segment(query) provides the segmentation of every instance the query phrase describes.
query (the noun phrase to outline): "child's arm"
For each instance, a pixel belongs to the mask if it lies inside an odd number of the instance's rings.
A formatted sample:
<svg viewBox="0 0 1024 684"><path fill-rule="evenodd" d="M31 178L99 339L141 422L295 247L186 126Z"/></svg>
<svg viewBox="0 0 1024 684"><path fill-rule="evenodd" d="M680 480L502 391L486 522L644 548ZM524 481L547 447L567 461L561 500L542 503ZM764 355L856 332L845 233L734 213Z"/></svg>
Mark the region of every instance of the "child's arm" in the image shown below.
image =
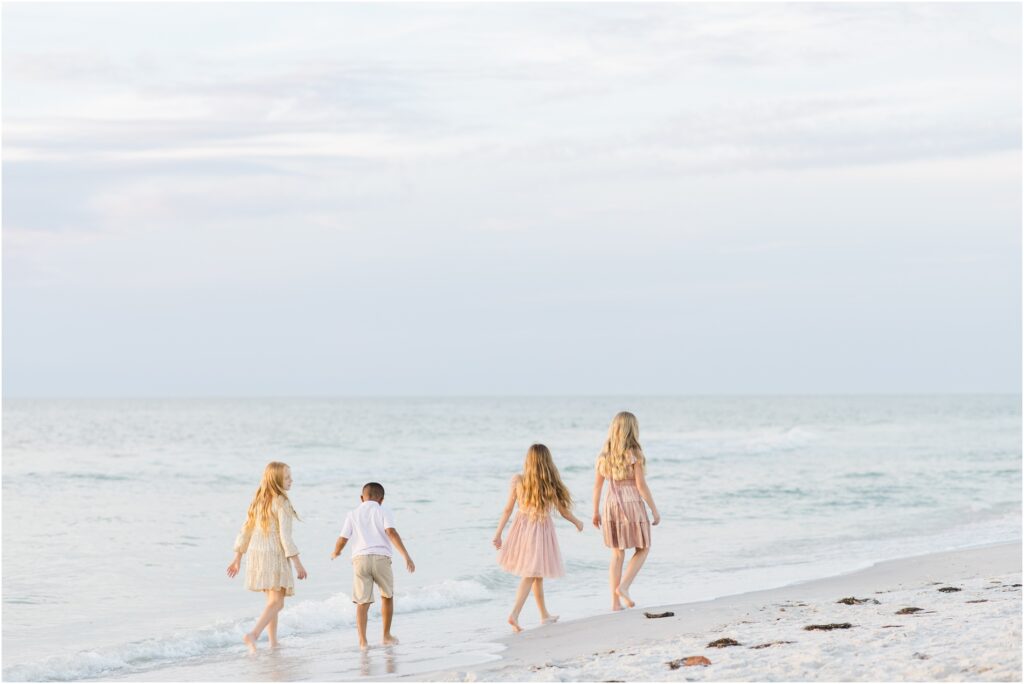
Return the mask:
<svg viewBox="0 0 1024 684"><path fill-rule="evenodd" d="M279 538L286 558L290 560L296 572L297 578L301 580L306 579L308 575L299 557L299 551L292 538L292 523L293 511L290 504L279 499L276 501Z"/></svg>
<svg viewBox="0 0 1024 684"><path fill-rule="evenodd" d="M396 547L405 559L407 570L411 573L415 572L415 566L400 537L396 529L394 528L386 528L385 533L391 541L394 546Z"/></svg>
<svg viewBox="0 0 1024 684"><path fill-rule="evenodd" d="M492 542L496 549L501 549L502 543L501 537L504 529L508 521L511 516L516 504L516 480L514 479L510 489L509 496L498 525L497 530Z"/></svg>
<svg viewBox="0 0 1024 684"><path fill-rule="evenodd" d="M641 497L650 508L652 512L652 525L658 525L660 521L660 517L649 488L646 482L643 467L639 464L634 465L635 475L635 480Z"/></svg>
<svg viewBox="0 0 1024 684"><path fill-rule="evenodd" d="M232 562L227 569L227 576L231 578L235 577L239 571L240 567L240 563L243 553L235 552L234 558Z"/></svg>
<svg viewBox="0 0 1024 684"><path fill-rule="evenodd" d="M355 532L355 528L353 523L351 514L347 514L345 518L334 549L331 559L336 558L342 551L349 539L351 539Z"/></svg>
<svg viewBox="0 0 1024 684"><path fill-rule="evenodd" d="M595 482L593 490L593 513L592 522L595 527L600 528L601 524L601 517L599 512L601 495L605 478L601 475L600 471L596 471Z"/></svg>
<svg viewBox="0 0 1024 684"><path fill-rule="evenodd" d="M573 514L568 508L558 507L558 512L562 517L576 526L577 530L581 532L583 530L584 524L577 518Z"/></svg>
<svg viewBox="0 0 1024 684"><path fill-rule="evenodd" d="M240 563L243 555L247 550L253 530L244 523L236 539L233 548L235 554L232 562L227 569L227 575L230 579L236 576L240 568Z"/></svg>

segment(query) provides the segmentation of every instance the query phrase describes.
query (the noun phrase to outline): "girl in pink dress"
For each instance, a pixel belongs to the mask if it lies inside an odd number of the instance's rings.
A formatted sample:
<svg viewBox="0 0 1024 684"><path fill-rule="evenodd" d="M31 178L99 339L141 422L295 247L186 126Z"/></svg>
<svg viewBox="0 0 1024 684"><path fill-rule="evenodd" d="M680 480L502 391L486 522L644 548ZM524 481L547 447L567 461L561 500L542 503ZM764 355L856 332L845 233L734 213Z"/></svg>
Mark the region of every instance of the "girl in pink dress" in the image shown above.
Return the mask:
<svg viewBox="0 0 1024 684"><path fill-rule="evenodd" d="M538 606L542 624L554 623L559 617L548 613L543 595L543 579L560 577L565 574L551 513L552 508L582 531L583 523L572 514L572 501L569 491L563 483L548 448L542 444L534 444L528 449L522 473L513 476L508 500L499 523L493 544L499 550L498 561L502 568L521 577L513 609L507 621L517 633L522 631L517 620L531 588ZM506 540L502 542L502 533L517 504L519 508Z"/></svg>
<svg viewBox="0 0 1024 684"><path fill-rule="evenodd" d="M629 595L629 588L649 554L651 539L651 525L658 525L660 517L645 478L646 460L638 440L639 432L638 421L631 412L619 412L612 421L605 446L598 458L593 496L593 524L599 528L603 526L604 544L612 550L609 574L613 611L622 610L623 606L631 608L635 605ZM598 511L605 479L609 484L609 492L604 501L603 515ZM636 550L623 573L624 554L629 547ZM653 520L649 520L645 504L650 507Z"/></svg>

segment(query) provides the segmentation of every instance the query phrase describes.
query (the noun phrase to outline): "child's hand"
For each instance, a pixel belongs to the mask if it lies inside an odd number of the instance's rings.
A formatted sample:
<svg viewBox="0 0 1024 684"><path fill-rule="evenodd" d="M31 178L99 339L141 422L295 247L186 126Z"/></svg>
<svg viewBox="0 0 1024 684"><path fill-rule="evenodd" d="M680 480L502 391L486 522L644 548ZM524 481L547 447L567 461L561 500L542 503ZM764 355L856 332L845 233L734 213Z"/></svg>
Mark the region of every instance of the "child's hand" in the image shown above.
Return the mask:
<svg viewBox="0 0 1024 684"><path fill-rule="evenodd" d="M496 535L492 541L493 544L496 549L500 550L502 546L502 540L500 535Z"/></svg>
<svg viewBox="0 0 1024 684"><path fill-rule="evenodd" d="M593 522L594 527L599 528L601 527L601 517L599 513L595 513L592 519L592 524Z"/></svg>
<svg viewBox="0 0 1024 684"><path fill-rule="evenodd" d="M406 564L407 570L410 574L415 572L415 565L412 560L407 558L406 560Z"/></svg>
<svg viewBox="0 0 1024 684"><path fill-rule="evenodd" d="M582 521L576 520L574 523L578 531L578 532L582 532L584 528L584 523L583 525Z"/></svg>
<svg viewBox="0 0 1024 684"><path fill-rule="evenodd" d="M295 567L298 579L302 580L306 579L308 575L306 570L297 557L294 559Z"/></svg>
<svg viewBox="0 0 1024 684"><path fill-rule="evenodd" d="M330 557L332 561L340 555L340 552L338 551L333 551Z"/></svg>
<svg viewBox="0 0 1024 684"><path fill-rule="evenodd" d="M658 525L660 521L660 515L657 511L653 511L653 516L652 525Z"/></svg>
<svg viewBox="0 0 1024 684"><path fill-rule="evenodd" d="M227 577L232 578L236 576L239 570L240 564L238 561L234 561L228 566L227 571Z"/></svg>

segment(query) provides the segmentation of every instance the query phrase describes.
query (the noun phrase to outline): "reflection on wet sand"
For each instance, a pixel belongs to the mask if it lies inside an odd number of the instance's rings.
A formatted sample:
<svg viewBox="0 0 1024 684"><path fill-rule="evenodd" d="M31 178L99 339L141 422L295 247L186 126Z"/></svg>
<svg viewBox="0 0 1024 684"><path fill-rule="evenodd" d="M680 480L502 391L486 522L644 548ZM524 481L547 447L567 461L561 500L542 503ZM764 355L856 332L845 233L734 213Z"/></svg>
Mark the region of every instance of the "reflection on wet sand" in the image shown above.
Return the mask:
<svg viewBox="0 0 1024 684"><path fill-rule="evenodd" d="M393 646L384 646L376 649L371 649L361 652L361 675L366 676L386 674L394 674L397 669L396 665L397 661L395 655ZM384 672L373 672L372 663L383 660L384 668Z"/></svg>
<svg viewBox="0 0 1024 684"><path fill-rule="evenodd" d="M309 678L308 667L305 656L296 650L285 648L273 648L260 654L261 668L266 679L270 681L293 681Z"/></svg>
<svg viewBox="0 0 1024 684"><path fill-rule="evenodd" d="M441 646L437 641L448 635L441 634L432 641L410 629L408 642L395 646L375 645L366 652L360 651L349 634L324 634L285 637L279 649L261 649L254 655L238 647L232 652L210 657L202 657L176 666L140 670L107 679L107 681L200 681L229 682L352 681L364 678L370 681L451 669L498 659L503 647L500 643L485 641L449 642Z"/></svg>

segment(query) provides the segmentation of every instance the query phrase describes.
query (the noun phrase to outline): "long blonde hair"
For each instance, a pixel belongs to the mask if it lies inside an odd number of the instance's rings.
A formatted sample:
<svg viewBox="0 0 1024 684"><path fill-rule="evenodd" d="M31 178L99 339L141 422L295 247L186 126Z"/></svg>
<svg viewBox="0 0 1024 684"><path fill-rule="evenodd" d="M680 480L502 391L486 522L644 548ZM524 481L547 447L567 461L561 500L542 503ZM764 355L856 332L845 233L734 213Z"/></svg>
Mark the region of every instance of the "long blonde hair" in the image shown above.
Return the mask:
<svg viewBox="0 0 1024 684"><path fill-rule="evenodd" d="M290 514L298 518L284 488L285 471L290 467L282 462L272 461L266 465L258 488L249 507L245 529L253 529L258 522L264 532L268 531L273 514L271 510L277 497L282 497L281 505L286 505Z"/></svg>
<svg viewBox="0 0 1024 684"><path fill-rule="evenodd" d="M516 488L517 498L520 508L538 514L545 514L552 506L562 509L571 509L573 502L569 491L562 481L558 470L553 461L550 450L544 444L533 444L528 450L524 463L523 471Z"/></svg>
<svg viewBox="0 0 1024 684"><path fill-rule="evenodd" d="M597 472L603 476L615 480L627 479L630 465L631 457L635 458L636 465L645 470L645 458L639 440L639 428L636 416L632 413L623 411L617 414L613 419L610 426L606 442L597 462Z"/></svg>

